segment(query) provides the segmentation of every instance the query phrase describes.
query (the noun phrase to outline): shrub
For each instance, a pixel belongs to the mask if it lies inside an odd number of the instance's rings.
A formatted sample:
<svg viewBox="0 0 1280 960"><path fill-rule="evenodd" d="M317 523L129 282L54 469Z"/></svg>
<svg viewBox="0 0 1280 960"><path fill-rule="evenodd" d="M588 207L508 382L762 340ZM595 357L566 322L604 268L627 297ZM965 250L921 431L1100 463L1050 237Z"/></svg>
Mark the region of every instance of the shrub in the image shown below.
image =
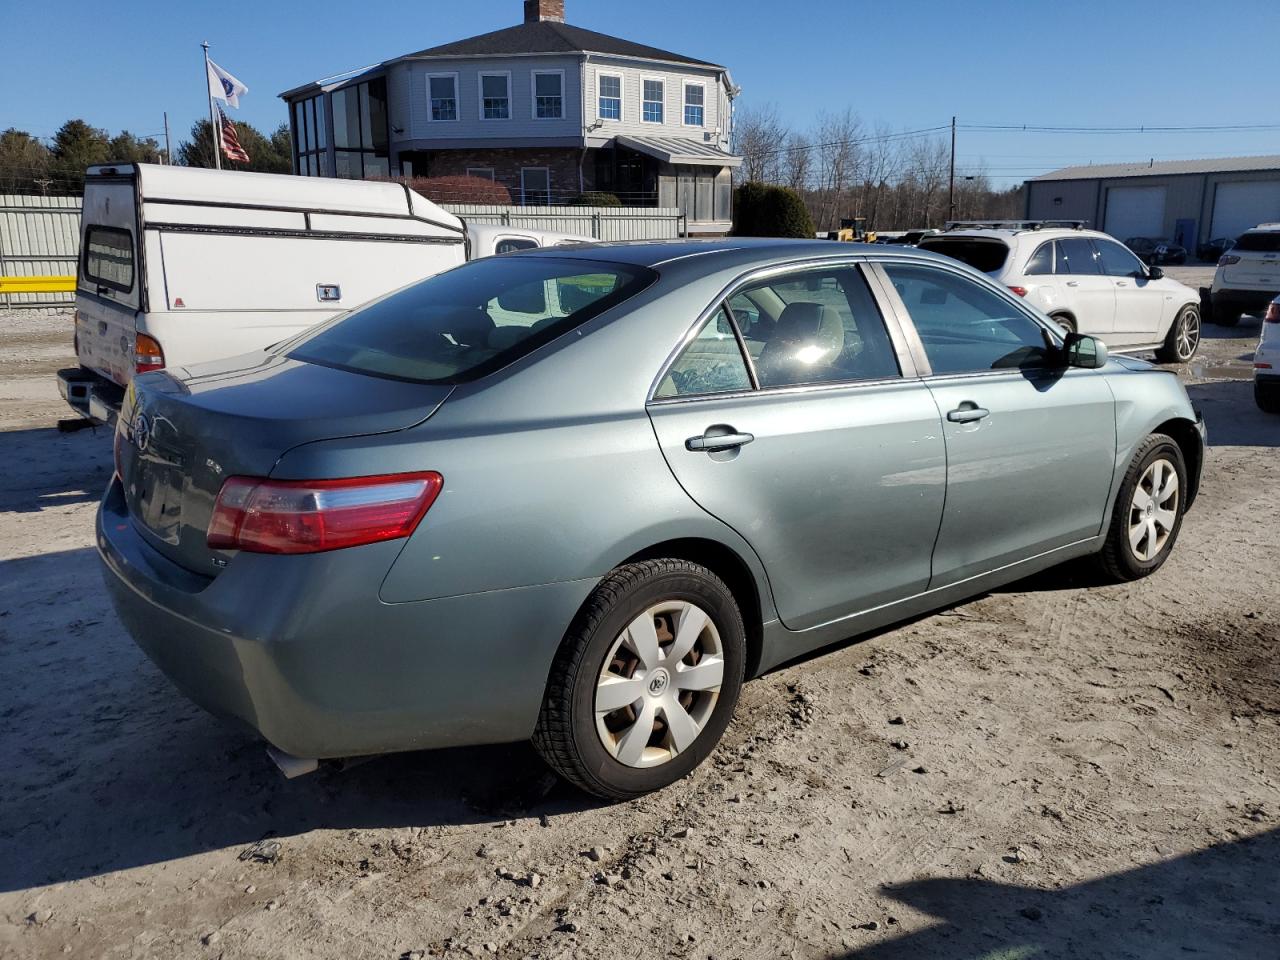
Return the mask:
<svg viewBox="0 0 1280 960"><path fill-rule="evenodd" d="M734 217L733 236L784 237L814 239L815 228L802 199L797 192L789 188L750 182L736 188L734 200Z"/></svg>
<svg viewBox="0 0 1280 960"><path fill-rule="evenodd" d="M462 203L508 205L512 203L510 192L506 187L487 178L458 175L460 176L379 178L405 184L413 191L436 203Z"/></svg>
<svg viewBox="0 0 1280 960"><path fill-rule="evenodd" d="M622 202L615 194L601 191L588 191L577 196L571 201L571 205L578 206L617 207L623 206Z"/></svg>

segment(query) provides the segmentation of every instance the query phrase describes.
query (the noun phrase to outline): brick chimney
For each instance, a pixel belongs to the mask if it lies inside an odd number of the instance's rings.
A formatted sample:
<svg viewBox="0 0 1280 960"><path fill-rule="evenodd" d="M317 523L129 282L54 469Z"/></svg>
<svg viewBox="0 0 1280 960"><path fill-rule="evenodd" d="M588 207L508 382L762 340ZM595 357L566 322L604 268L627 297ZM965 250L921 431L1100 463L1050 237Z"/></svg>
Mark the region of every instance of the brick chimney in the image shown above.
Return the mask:
<svg viewBox="0 0 1280 960"><path fill-rule="evenodd" d="M564 0L524 0L524 23L530 23L544 21L564 22Z"/></svg>

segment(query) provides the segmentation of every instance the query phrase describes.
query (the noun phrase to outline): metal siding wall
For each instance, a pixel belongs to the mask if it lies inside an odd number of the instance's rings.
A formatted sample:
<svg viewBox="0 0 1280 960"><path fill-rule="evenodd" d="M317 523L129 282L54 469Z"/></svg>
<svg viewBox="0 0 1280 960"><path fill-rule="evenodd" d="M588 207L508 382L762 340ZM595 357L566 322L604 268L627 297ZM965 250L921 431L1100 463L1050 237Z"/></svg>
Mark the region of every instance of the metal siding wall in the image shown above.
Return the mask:
<svg viewBox="0 0 1280 960"><path fill-rule="evenodd" d="M492 139L494 146L505 147L508 139L524 137L550 138L581 137L583 125L581 121L580 58L574 55L477 59L447 59L412 61L408 64L408 82L397 82L395 97L407 93L410 124L403 139L435 140L445 150L450 140ZM564 70L564 118L559 120L533 119L532 70ZM511 120L483 120L479 118L480 72L509 72L511 76L510 93ZM458 73L459 121L439 122L430 120L426 76L433 73ZM398 117L406 113L400 105L393 105L392 110Z"/></svg>
<svg viewBox="0 0 1280 960"><path fill-rule="evenodd" d="M728 150L729 131L721 116L723 85L718 82L719 71L691 66L684 68L655 64L650 68L637 66L634 61L615 60L592 54L586 68L586 125L594 124L598 113L597 77L600 73L621 75L623 83L623 113L621 121L604 121L603 126L589 135L595 138L606 138L618 135L646 137L681 137L714 144ZM642 122L642 77L664 80L664 122L660 124ZM683 125L684 80L693 80L705 83L703 128ZM703 132L713 134L711 140L704 140ZM719 138L713 136L718 126L721 131Z"/></svg>
<svg viewBox="0 0 1280 960"><path fill-rule="evenodd" d="M81 198L0 195L0 273L11 276L76 275L79 246ZM7 308L70 305L74 303L75 293L51 294L9 294L0 299L0 306Z"/></svg>
<svg viewBox="0 0 1280 960"><path fill-rule="evenodd" d="M1027 215L1028 219L1046 220L1059 219L1078 219L1088 221L1090 227L1101 229L1097 222L1096 195L1098 181L1092 180L1030 182L1028 196ZM1053 200L1060 197L1063 202L1056 206Z"/></svg>
<svg viewBox="0 0 1280 960"><path fill-rule="evenodd" d="M685 226L683 215L676 208L646 208L559 206L534 207L468 204L441 204L444 209L467 220L483 224L504 225L527 229L537 229L589 236L605 241L656 239L672 239L680 236Z"/></svg>

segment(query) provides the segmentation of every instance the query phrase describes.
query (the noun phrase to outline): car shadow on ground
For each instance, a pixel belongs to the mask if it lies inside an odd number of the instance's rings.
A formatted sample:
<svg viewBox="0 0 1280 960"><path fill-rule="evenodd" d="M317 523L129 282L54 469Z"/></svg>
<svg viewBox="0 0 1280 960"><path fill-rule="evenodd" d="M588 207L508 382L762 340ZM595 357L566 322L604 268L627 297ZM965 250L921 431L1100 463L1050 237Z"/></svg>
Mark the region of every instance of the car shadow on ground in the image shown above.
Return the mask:
<svg viewBox="0 0 1280 960"><path fill-rule="evenodd" d="M29 513L51 508L98 500L107 486L112 467L111 433L108 427L98 427L71 434L62 433L53 427L0 432L0 512Z"/></svg>
<svg viewBox="0 0 1280 960"><path fill-rule="evenodd" d="M1179 955L1212 957L1216 960L1245 960L1275 954L1280 931L1280 831L1272 831L1053 891L975 878L930 878L882 888L883 895L939 920L933 926L840 955L845 960L968 960L1025 960L1054 957L1128 957L1161 960Z"/></svg>
<svg viewBox="0 0 1280 960"><path fill-rule="evenodd" d="M1280 416L1263 412L1256 404L1253 397L1253 385L1251 381L1225 380L1205 383L1187 385L1187 391L1193 404L1205 417L1210 447L1237 446L1274 447L1280 446Z"/></svg>
<svg viewBox="0 0 1280 960"><path fill-rule="evenodd" d="M0 676L7 677L0 707L0 893L71 880L251 843L268 836L290 838L316 829L401 827L494 822L520 817L554 816L591 807L593 802L558 781L527 744L423 752L379 757L341 771L331 768L287 781L268 759L262 741L222 723L188 702L141 653L119 624L102 587L96 551L86 548L0 562Z"/></svg>

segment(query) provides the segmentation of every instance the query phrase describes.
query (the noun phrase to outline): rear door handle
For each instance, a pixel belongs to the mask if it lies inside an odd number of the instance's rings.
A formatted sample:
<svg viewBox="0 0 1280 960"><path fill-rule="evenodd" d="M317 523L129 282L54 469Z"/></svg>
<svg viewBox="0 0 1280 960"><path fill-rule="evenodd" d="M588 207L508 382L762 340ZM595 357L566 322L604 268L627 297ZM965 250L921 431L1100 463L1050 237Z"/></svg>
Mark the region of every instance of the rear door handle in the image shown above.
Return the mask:
<svg viewBox="0 0 1280 960"><path fill-rule="evenodd" d="M1119 280L1115 284L1120 287L1124 287L1128 285L1127 281Z"/></svg>
<svg viewBox="0 0 1280 960"><path fill-rule="evenodd" d="M693 451L715 452L738 448L754 440L754 434L732 432L728 433L697 436L687 439L685 443L686 449Z"/></svg>
<svg viewBox="0 0 1280 960"><path fill-rule="evenodd" d="M958 408L948 412L947 419L952 422L959 423L966 423L978 421L989 416L990 411L967 402Z"/></svg>
<svg viewBox="0 0 1280 960"><path fill-rule="evenodd" d="M1076 281L1066 281L1065 285L1071 287L1078 287L1080 282Z"/></svg>

